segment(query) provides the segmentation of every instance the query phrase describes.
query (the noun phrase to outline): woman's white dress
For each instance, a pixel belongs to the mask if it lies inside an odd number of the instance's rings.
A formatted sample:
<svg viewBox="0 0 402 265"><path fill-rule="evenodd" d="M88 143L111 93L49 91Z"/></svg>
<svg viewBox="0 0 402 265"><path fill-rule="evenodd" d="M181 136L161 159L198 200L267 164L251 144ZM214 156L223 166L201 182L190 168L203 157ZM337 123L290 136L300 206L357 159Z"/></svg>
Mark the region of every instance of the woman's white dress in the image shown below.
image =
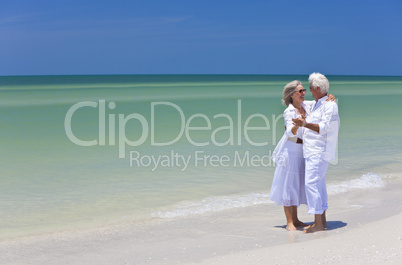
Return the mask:
<svg viewBox="0 0 402 265"><path fill-rule="evenodd" d="M293 124L292 119L298 117L297 111L291 103L284 112L284 119L286 130L282 138L275 148L271 159L276 163L276 167L270 194L270 200L275 201L278 205L289 206L298 206L301 204L307 204L305 189L305 161L303 155L303 145L295 142L298 138L302 139L302 128L299 128L295 136L291 131ZM303 107L309 115L311 102L307 103L303 102Z"/></svg>

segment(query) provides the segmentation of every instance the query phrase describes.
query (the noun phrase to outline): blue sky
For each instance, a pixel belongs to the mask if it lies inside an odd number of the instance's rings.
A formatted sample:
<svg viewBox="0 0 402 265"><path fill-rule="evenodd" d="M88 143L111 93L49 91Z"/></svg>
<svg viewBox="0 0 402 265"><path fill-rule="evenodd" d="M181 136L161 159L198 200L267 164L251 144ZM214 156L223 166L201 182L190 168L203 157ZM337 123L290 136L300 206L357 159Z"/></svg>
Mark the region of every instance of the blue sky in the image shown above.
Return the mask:
<svg viewBox="0 0 402 265"><path fill-rule="evenodd" d="M110 74L307 74L314 71L335 75L402 75L402 4L399 0L365 1L267 1L218 1L200 0L172 1L103 1L71 0L67 1L23 0L0 0L0 75Z"/></svg>

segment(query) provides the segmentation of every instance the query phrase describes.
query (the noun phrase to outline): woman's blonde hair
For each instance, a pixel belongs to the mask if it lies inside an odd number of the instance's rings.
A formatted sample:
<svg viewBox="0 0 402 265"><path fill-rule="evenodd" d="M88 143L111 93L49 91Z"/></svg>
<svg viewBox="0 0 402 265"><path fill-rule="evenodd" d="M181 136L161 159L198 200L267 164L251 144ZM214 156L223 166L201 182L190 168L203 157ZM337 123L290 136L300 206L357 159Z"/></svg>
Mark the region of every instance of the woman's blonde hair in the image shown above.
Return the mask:
<svg viewBox="0 0 402 265"><path fill-rule="evenodd" d="M302 85L301 81L295 80L290 82L284 87L283 93L282 104L286 106L293 102L292 101L291 95L295 92L297 86Z"/></svg>

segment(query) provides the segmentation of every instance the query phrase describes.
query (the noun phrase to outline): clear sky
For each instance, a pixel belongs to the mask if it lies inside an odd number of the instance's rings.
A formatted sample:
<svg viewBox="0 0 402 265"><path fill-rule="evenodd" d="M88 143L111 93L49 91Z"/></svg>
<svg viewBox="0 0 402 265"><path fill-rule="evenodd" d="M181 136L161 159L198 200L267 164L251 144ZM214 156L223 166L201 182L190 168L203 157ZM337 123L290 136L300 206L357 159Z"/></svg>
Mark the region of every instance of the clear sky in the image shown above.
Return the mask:
<svg viewBox="0 0 402 265"><path fill-rule="evenodd" d="M343 0L338 1L266 0L253 1L225 0L176 0L155 1L83 0L0 0L0 75L106 74L308 74L314 71L335 75L402 75L402 0L365 1Z"/></svg>

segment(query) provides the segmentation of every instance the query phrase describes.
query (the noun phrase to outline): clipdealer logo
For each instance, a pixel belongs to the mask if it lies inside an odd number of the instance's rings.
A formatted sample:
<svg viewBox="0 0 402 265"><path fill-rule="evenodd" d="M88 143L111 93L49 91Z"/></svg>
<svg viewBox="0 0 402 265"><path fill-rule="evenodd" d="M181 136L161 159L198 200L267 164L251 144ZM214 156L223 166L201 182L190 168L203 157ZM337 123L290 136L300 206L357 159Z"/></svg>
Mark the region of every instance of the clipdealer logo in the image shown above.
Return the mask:
<svg viewBox="0 0 402 265"><path fill-rule="evenodd" d="M234 118L226 113L218 113L211 118L202 113L197 113L187 116L179 105L164 101L150 103L150 120L140 113L131 113L127 115L120 113L111 113L117 106L115 102L101 99L97 102L93 101L85 101L79 102L70 107L65 116L64 124L65 132L70 141L76 145L86 147L93 146L118 145L118 158L126 158L127 147L137 147L143 145L149 140L150 145L155 147L172 146L184 137L190 145L197 147L214 146L220 147L227 146L241 146L244 142L255 147L268 147L269 132L272 132L272 144L276 145L276 131L277 123L284 115L272 115L272 120L260 113L254 113L244 119L242 115L242 103L240 99L237 100L237 110ZM196 166L226 167L231 166L274 166L270 158L271 153L264 155L253 155L248 151L242 152L235 150L233 156L227 155L207 154L203 151L197 150L191 155L184 155L172 149L169 153L158 155L145 155L135 150L129 151L130 167L150 167L152 171L162 167L178 167L185 171L191 162ZM98 113L98 134L91 140L82 140L77 137L72 126L73 119L80 114L81 110L90 108ZM156 117L167 109L175 113L176 119L180 121L177 135L172 139L157 139L156 126L160 131L162 126L157 124ZM126 127L130 122L140 123L140 136L134 140L127 138ZM195 132L200 132L208 135L208 141L198 142L191 134ZM251 136L251 131L258 131L268 136L264 139L258 141ZM212 126L216 120L225 125L216 128ZM197 120L202 121L205 126L193 125ZM252 120L264 126L251 126ZM227 136L222 142L222 137L217 137L218 134Z"/></svg>

